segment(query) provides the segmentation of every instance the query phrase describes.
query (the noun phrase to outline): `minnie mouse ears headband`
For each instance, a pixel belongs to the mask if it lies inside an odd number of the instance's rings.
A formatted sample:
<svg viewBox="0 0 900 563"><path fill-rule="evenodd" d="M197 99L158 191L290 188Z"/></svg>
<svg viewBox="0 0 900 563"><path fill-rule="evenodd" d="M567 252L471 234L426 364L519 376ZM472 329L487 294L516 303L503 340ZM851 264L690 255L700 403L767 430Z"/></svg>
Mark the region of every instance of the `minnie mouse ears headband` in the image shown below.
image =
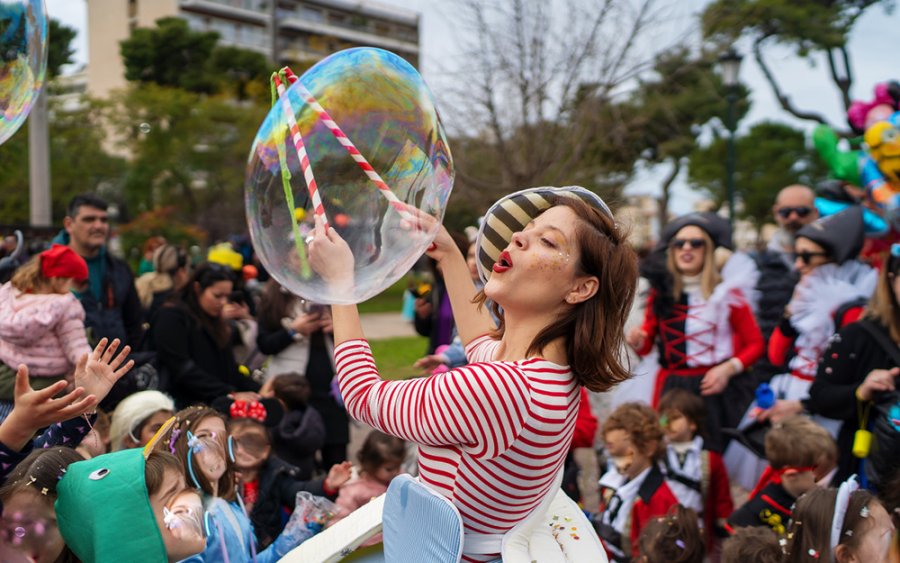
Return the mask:
<svg viewBox="0 0 900 563"><path fill-rule="evenodd" d="M281 404L277 399L265 398L258 401L236 401L227 397L221 397L212 402L211 406L232 420L246 419L255 420L268 428L277 427L284 415L284 410Z"/></svg>

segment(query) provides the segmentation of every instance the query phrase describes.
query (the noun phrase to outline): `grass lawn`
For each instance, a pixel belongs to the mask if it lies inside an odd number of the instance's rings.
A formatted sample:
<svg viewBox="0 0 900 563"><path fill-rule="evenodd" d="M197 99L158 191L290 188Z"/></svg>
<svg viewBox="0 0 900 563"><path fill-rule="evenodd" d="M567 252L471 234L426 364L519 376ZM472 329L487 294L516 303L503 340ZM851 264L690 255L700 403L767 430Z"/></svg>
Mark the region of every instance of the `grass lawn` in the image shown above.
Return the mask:
<svg viewBox="0 0 900 563"><path fill-rule="evenodd" d="M407 286L406 277L400 279L380 294L358 305L359 314L373 313L396 312L401 312L403 300L403 293Z"/></svg>
<svg viewBox="0 0 900 563"><path fill-rule="evenodd" d="M424 355L428 342L428 338L416 336L414 337L403 337L380 340L374 340L370 342L377 366L382 377L386 379L407 379L421 374L420 370L413 367L413 363Z"/></svg>

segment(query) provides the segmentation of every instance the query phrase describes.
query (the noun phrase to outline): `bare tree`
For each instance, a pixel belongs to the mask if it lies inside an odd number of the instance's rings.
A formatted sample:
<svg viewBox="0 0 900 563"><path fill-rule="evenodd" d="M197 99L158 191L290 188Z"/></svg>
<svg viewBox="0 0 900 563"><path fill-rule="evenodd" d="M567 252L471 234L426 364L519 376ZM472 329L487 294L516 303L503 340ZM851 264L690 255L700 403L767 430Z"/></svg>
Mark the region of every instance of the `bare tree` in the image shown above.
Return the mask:
<svg viewBox="0 0 900 563"><path fill-rule="evenodd" d="M457 185L470 202L481 204L510 191L536 185L581 182L600 191L622 188L638 155L628 137L627 117L614 101L618 92L652 63L652 55L641 61L635 46L654 20L655 0L570 0L551 2L524 0L499 0L495 2L465 0L458 14L459 28L464 29L462 62L454 74L444 102L450 109L450 127L458 176Z"/></svg>

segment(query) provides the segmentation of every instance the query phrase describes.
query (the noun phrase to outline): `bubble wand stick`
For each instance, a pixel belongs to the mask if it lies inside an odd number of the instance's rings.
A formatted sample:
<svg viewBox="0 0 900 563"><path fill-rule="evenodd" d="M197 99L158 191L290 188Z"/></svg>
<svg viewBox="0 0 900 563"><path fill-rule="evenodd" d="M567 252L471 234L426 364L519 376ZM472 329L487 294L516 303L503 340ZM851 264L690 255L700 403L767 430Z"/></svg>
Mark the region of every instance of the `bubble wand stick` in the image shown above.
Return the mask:
<svg viewBox="0 0 900 563"><path fill-rule="evenodd" d="M291 222L295 248L300 263L301 275L305 280L311 278L312 272L307 258L305 246L299 229L292 189L290 184L291 174L287 162L284 145L286 138L284 134L273 133L281 170L282 184L289 215ZM272 106L276 105L285 89L277 73L273 73L271 79ZM286 113L289 117L289 126L292 121L296 129L296 122L293 117L293 113L288 103ZM302 153L305 157L305 147ZM301 152L298 148L298 158ZM302 137L300 141L302 147Z"/></svg>
<svg viewBox="0 0 900 563"><path fill-rule="evenodd" d="M346 149L353 159L365 173L368 178L373 182L392 207L399 212L404 219L415 225L419 222L407 209L408 205L399 199L347 136L316 99L303 85L289 67L284 67L279 73L283 73L288 83L297 87L300 94L311 108L317 113L319 117L339 143Z"/></svg>

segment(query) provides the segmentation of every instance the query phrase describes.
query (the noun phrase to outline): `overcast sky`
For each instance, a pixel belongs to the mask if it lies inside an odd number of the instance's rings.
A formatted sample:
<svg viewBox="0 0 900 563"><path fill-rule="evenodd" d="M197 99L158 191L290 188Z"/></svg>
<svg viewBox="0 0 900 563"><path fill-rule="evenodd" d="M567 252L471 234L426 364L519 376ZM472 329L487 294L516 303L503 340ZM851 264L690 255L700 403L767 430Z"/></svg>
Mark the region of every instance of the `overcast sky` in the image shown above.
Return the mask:
<svg viewBox="0 0 900 563"><path fill-rule="evenodd" d="M900 11L888 15L880 8L872 8L858 22L848 45L854 68L853 97L868 99L875 83L900 76L896 67ZM770 51L769 62L783 87L798 107L823 113L834 123L843 124L841 102L828 77L827 65L822 58L811 63L799 59L789 50ZM383 3L417 11L421 14L421 68L426 81L437 82L442 71L452 66L459 54L458 39L461 32L454 27L454 0L379 0ZM751 88L752 109L742 124L742 129L762 120L776 120L811 129L811 124L795 120L780 108L758 67L750 57L745 57L740 79ZM638 48L652 51L660 47L660 41L674 43L686 30L697 29L697 16L707 0L662 0L660 4L667 4L666 23L653 37L654 43L642 45ZM86 0L46 0L47 9L51 16L78 30L76 41L76 67L87 62ZM629 193L655 193L662 171L639 171L629 188ZM679 213L689 211L697 197L680 181L672 209ZM747 45L738 45L739 50L748 53Z"/></svg>

